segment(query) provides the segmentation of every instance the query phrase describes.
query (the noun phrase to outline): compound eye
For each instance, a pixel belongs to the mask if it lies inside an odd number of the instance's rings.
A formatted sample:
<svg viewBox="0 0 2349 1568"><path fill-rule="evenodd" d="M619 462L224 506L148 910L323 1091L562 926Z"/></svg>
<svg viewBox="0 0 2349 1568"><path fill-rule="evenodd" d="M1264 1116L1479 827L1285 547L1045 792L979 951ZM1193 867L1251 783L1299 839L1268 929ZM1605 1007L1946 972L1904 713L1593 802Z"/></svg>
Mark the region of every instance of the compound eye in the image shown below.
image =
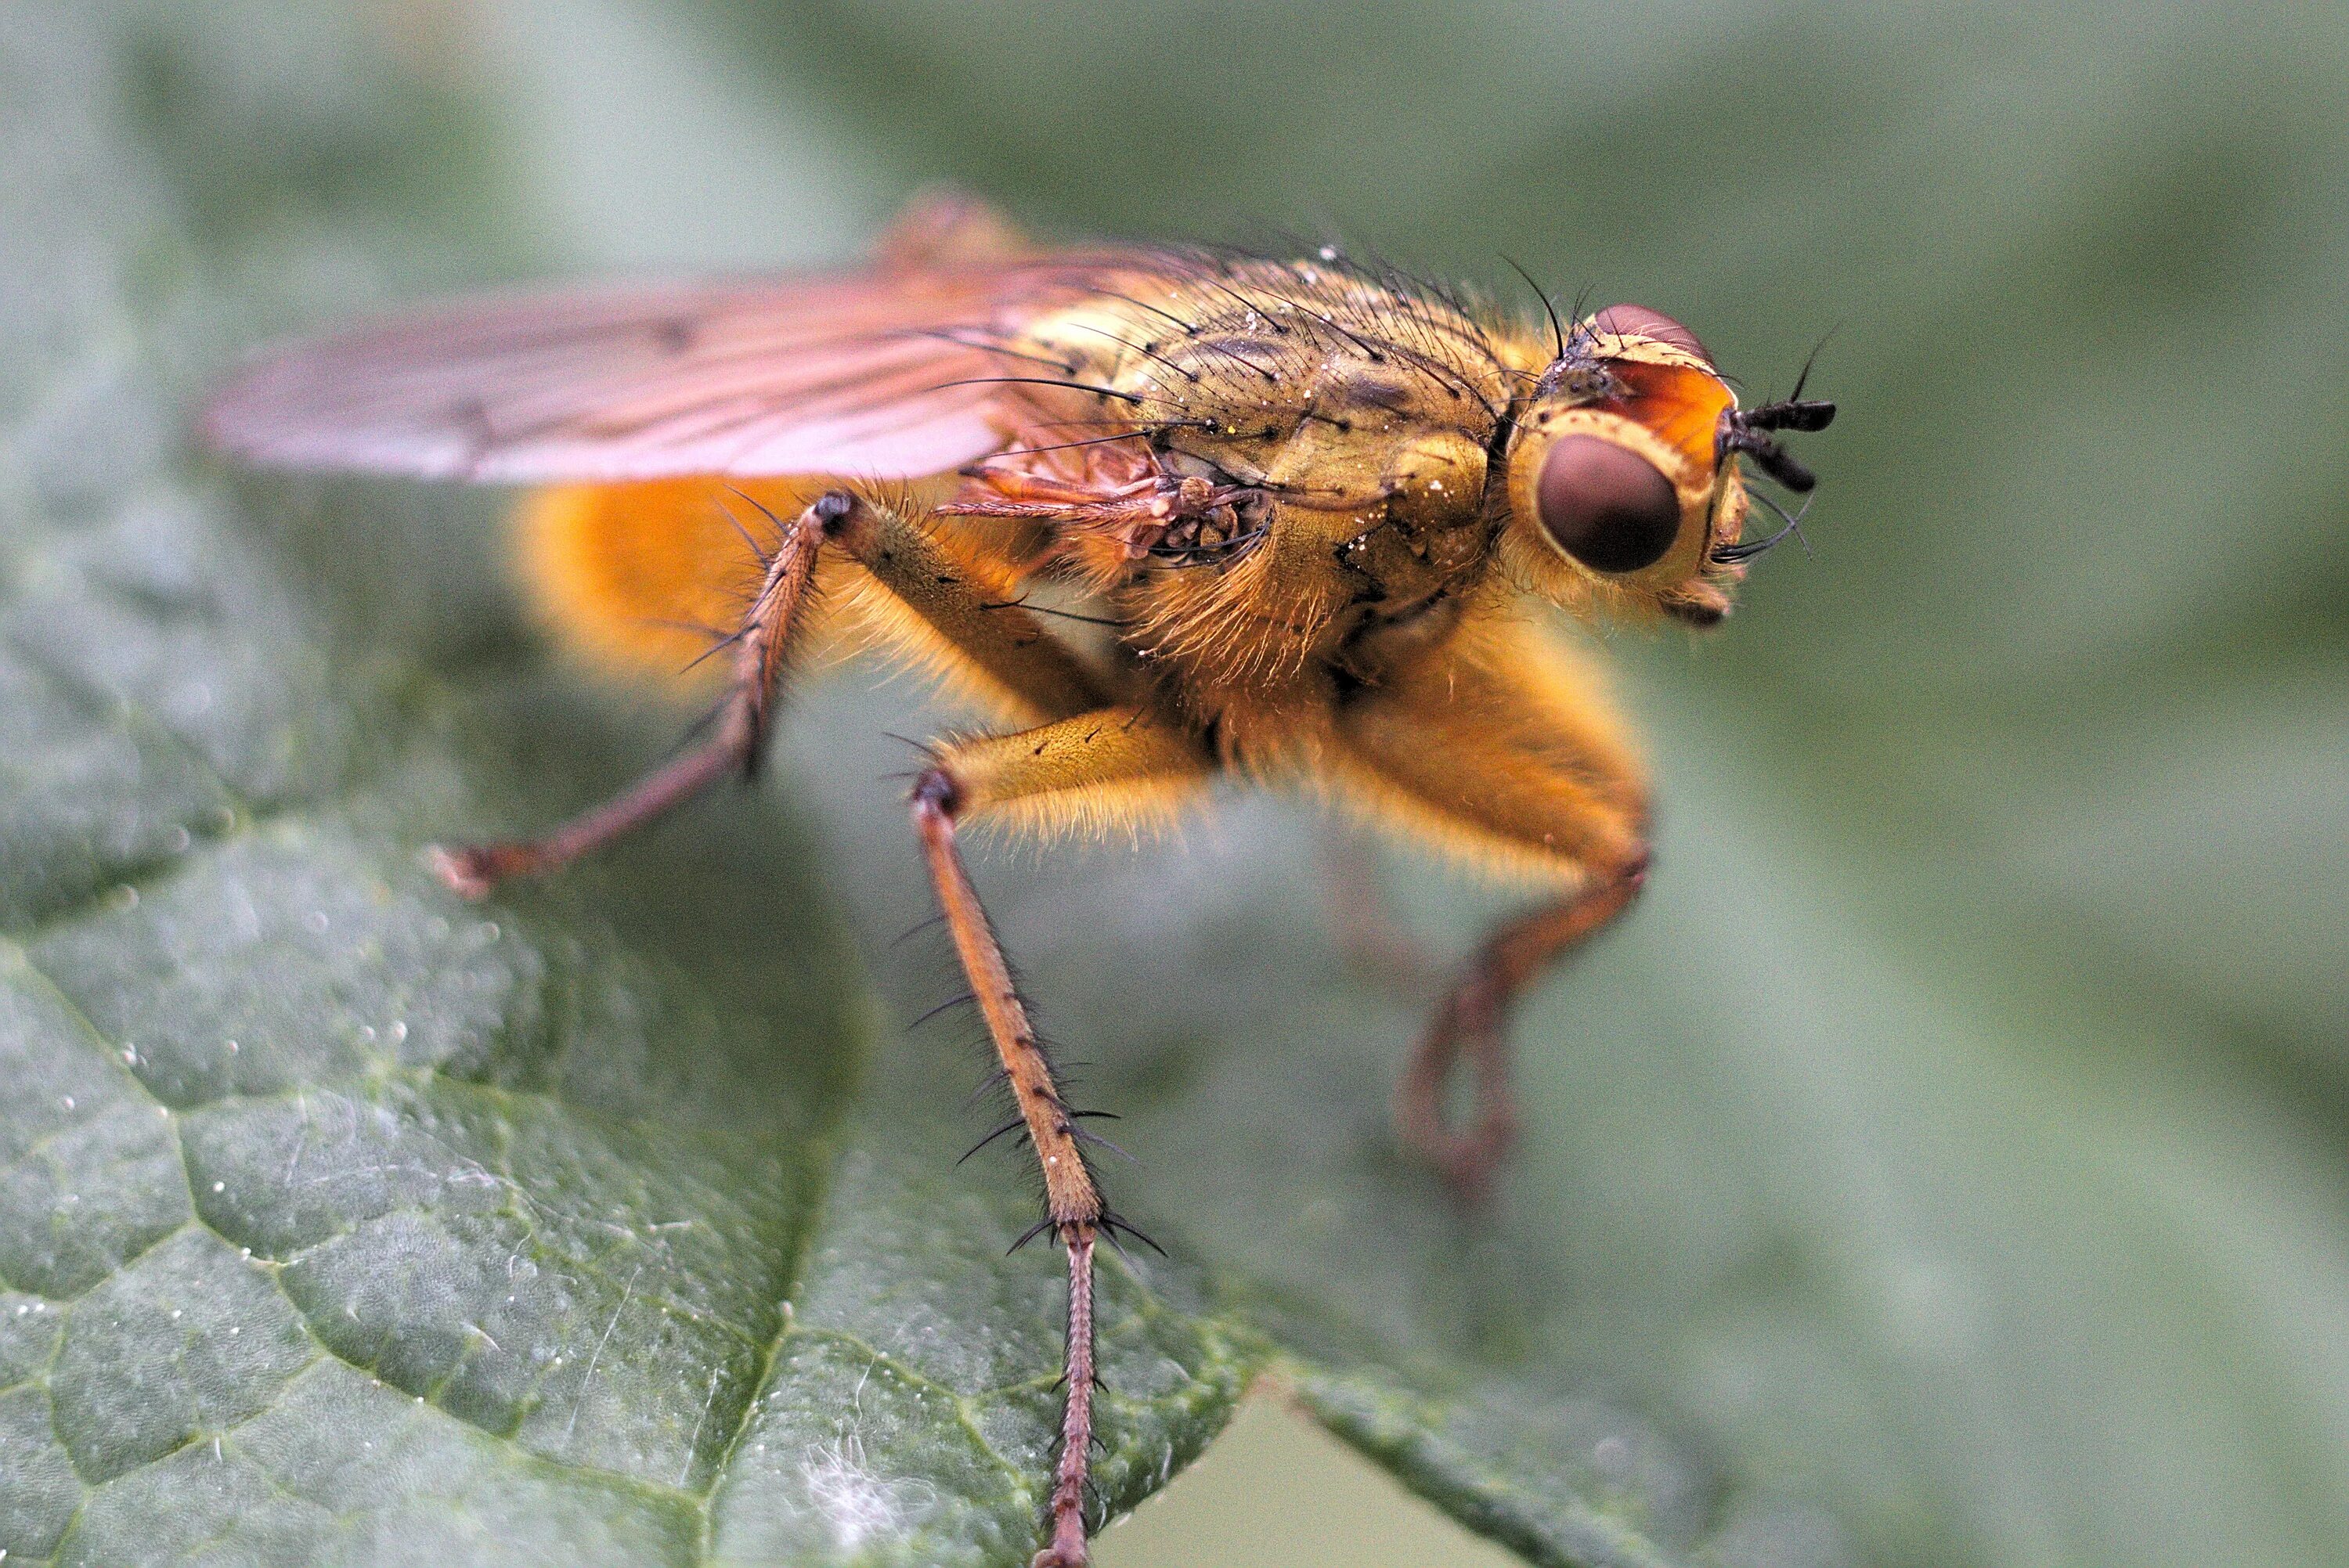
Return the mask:
<svg viewBox="0 0 2349 1568"><path fill-rule="evenodd" d="M1619 335L1635 334L1683 349L1711 366L1713 359L1692 330L1672 318L1649 307L1631 304L1619 304L1601 309L1591 317L1592 325L1603 332Z"/></svg>
<svg viewBox="0 0 2349 1568"><path fill-rule="evenodd" d="M1630 449L1598 437L1576 434L1559 437L1544 459L1537 490L1539 523L1561 550L1595 571L1616 573L1636 571L1660 560L1671 546L1682 521L1676 489L1654 465Z"/></svg>

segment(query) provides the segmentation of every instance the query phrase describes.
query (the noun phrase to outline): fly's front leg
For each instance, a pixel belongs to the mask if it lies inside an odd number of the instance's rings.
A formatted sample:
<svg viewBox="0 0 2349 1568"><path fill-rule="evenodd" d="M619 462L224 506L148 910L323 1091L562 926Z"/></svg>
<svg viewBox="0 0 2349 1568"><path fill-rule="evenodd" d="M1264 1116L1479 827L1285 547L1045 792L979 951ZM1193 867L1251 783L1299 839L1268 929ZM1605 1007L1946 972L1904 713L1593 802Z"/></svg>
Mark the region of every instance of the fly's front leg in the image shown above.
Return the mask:
<svg viewBox="0 0 2349 1568"><path fill-rule="evenodd" d="M1456 640L1350 703L1339 714L1338 792L1375 820L1411 838L1565 889L1552 899L1496 928L1462 969L1423 1034L1398 1084L1394 1114L1402 1140L1433 1164L1464 1200L1485 1193L1516 1130L1506 1029L1512 1004L1547 967L1619 914L1643 886L1648 864L1645 786L1607 710L1570 655L1527 626L1497 619L1467 622ZM1445 1113L1449 1080L1464 1064L1474 1077L1474 1113L1460 1127Z"/></svg>
<svg viewBox="0 0 2349 1568"><path fill-rule="evenodd" d="M1640 854L1580 890L1500 924L1467 963L1433 1014L1398 1084L1394 1112L1399 1132L1466 1199L1481 1198L1516 1134L1517 1118L1510 1081L1506 1028L1512 1005L1546 970L1619 914L1644 884L1647 858ZM1445 1115L1445 1090L1453 1071L1464 1059L1474 1076L1475 1112L1465 1130L1454 1130Z"/></svg>
<svg viewBox="0 0 2349 1568"><path fill-rule="evenodd" d="M820 547L856 509L848 494L834 490L820 498L788 523L766 561L763 579L733 639L733 676L710 738L624 792L536 839L431 851L434 869L443 882L468 897L481 897L506 877L550 872L657 819L728 774L752 769L767 727L790 637L808 593Z"/></svg>
<svg viewBox="0 0 2349 1568"><path fill-rule="evenodd" d="M1115 1223L1083 1153L1076 1122L958 851L956 824L971 812L997 806L1061 817L1142 810L1195 789L1209 771L1206 756L1191 739L1133 709L1111 707L1019 734L950 745L917 780L911 793L912 818L950 934L1044 1180L1047 1224L1067 1250L1069 1288L1061 1433L1049 1502L1049 1542L1033 1559L1033 1568L1080 1568L1088 1561L1084 1504L1092 1429L1093 1353L1093 1251L1099 1233Z"/></svg>

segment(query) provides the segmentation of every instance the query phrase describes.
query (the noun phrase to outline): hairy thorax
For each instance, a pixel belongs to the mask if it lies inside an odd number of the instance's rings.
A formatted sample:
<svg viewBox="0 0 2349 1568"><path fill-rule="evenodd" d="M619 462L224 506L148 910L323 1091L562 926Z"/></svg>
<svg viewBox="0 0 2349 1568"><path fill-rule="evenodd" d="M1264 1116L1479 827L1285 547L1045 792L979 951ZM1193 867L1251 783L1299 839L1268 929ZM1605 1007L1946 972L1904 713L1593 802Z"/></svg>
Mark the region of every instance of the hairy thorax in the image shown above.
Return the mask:
<svg viewBox="0 0 2349 1568"><path fill-rule="evenodd" d="M1489 559L1491 451L1510 404L1510 373L1479 323L1458 305L1390 289L1355 269L1258 262L1154 277L1149 292L1110 292L1033 325L1021 348L1069 374L1084 390L1047 406L1011 451L980 467L954 511L1054 518L1046 553L1054 570L1090 584L1122 626L1121 643L1189 718L1222 728L1270 704L1286 712L1376 681L1393 657L1442 634ZM1094 420L1141 428L1132 439L1088 439Z"/></svg>

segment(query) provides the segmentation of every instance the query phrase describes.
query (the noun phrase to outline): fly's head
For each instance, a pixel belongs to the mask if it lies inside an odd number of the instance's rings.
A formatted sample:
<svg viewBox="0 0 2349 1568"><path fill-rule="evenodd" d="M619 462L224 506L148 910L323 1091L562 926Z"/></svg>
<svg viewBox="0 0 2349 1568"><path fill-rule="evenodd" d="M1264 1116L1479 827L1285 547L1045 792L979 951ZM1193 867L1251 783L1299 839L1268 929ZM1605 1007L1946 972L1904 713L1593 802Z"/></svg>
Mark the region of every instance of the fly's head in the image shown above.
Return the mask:
<svg viewBox="0 0 2349 1568"><path fill-rule="evenodd" d="M1557 335L1557 352L1517 410L1506 451L1508 518L1500 539L1505 562L1537 592L1578 610L1634 616L1663 614L1697 625L1714 624L1727 614L1746 562L1785 533L1744 542L1752 495L1738 459L1742 456L1786 490L1804 495L1815 488L1815 477L1782 448L1778 432L1824 430L1835 416L1834 403L1803 399L1801 380L1790 398L1744 410L1693 332L1671 318L1643 306L1619 304L1597 312Z"/></svg>

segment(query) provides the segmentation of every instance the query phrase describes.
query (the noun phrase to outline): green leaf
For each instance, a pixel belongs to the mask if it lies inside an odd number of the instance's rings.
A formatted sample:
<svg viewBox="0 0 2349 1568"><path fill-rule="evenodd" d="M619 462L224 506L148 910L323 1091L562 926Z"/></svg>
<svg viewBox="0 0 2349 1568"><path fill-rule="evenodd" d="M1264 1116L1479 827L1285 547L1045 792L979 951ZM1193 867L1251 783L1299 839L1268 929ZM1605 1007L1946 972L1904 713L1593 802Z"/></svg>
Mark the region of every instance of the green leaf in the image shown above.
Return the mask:
<svg viewBox="0 0 2349 1568"><path fill-rule="evenodd" d="M9 1562L1020 1562L1034 1546L1055 1395L1061 1271L1040 1249L1003 1255L1034 1210L1015 1161L952 1162L984 1126L961 1104L985 1060L952 1021L898 1029L958 987L938 946L890 941L930 911L894 788L905 698L852 673L798 703L761 795L711 803L592 867L477 908L441 894L416 858L428 841L542 823L606 791L675 739L678 720L585 688L544 657L495 577L492 505L425 490L236 480L189 455L181 432L204 377L247 341L386 297L585 260L641 265L845 254L904 188L957 172L1050 224L1230 234L1233 212L1340 217L1416 260L1497 279L1492 253L1675 310L1758 387L1776 387L1833 322L1816 555L1766 561L1723 641L1619 649L1665 785L1661 869L1642 911L1520 1019L1526 1147L1495 1212L1464 1223L1387 1138L1384 1097L1419 1008L1346 972L1323 935L1319 847L1301 810L1235 794L1185 846L985 856L978 876L1093 1100L1123 1113L1112 1194L1174 1253L1104 1264L1102 1507L1122 1511L1202 1451L1249 1386L1278 1391L1454 1515L1545 1563L2302 1563L2349 1561L2349 1198L2341 1173L2344 574L2337 533L2344 214L2337 18L1979 16L1963 26L1735 4L1577 15L1554 7L1141 9L888 4L320 8L245 0L193 13L129 2L0 10L0 1544ZM1391 880L1430 941L1458 946L1501 900L1403 860Z"/></svg>

